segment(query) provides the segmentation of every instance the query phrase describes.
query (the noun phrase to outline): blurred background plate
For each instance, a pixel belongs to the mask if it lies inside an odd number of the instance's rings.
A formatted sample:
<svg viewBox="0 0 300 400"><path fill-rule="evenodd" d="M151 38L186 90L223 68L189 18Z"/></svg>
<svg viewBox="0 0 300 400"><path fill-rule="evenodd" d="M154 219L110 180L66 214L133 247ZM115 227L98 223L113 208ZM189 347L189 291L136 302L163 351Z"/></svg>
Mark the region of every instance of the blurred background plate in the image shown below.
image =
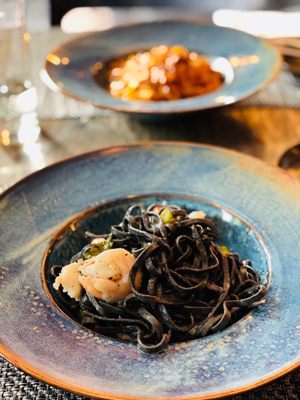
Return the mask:
<svg viewBox="0 0 300 400"><path fill-rule="evenodd" d="M182 113L212 108L234 103L249 96L265 86L269 82L279 74L281 63L281 59L278 52L267 42L243 32L232 29L188 22L166 21L155 22L119 27L81 37L70 42L63 44L48 55L43 74L43 79L50 87L67 95L92 104L98 107L138 114L165 114ZM213 67L223 73L225 82L220 89L205 95L175 101L151 102L123 101L113 97L105 90L101 88L95 83L91 70L95 63L104 61L142 49L146 50L158 44L164 44L169 45L180 44L207 57Z"/></svg>
<svg viewBox="0 0 300 400"><path fill-rule="evenodd" d="M17 184L0 196L0 353L16 366L41 380L64 389L92 397L110 399L211 399L252 389L281 376L299 366L300 354L300 303L299 280L300 248L297 228L300 223L300 183L286 173L248 156L215 147L181 143L161 142L114 147L82 155L59 163L35 173ZM111 208L111 215L131 201L167 196L179 203L204 208L210 216L219 216L230 228L226 243L254 260L261 275L268 275L271 285L266 297L266 303L226 330L198 340L170 345L165 352L155 355L140 354L134 344L124 343L92 333L63 315L47 296L42 281L42 264L49 245L55 235L72 219L91 207L99 206L106 221Z"/></svg>

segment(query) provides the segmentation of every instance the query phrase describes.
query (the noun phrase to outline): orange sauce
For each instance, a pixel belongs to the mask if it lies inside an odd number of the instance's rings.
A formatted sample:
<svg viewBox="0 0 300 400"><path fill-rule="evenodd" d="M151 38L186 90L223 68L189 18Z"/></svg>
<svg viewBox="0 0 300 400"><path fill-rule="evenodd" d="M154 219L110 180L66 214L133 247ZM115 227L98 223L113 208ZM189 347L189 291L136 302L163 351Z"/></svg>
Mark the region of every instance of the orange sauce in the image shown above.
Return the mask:
<svg viewBox="0 0 300 400"><path fill-rule="evenodd" d="M178 45L168 47L164 45L160 45L152 48L148 51L131 54L113 61L109 64L106 79L106 89L114 96L126 100L157 101L182 99L202 95L213 91L219 88L222 84L224 80L221 73L213 70L207 60L202 56L194 52L189 52L185 47Z"/></svg>

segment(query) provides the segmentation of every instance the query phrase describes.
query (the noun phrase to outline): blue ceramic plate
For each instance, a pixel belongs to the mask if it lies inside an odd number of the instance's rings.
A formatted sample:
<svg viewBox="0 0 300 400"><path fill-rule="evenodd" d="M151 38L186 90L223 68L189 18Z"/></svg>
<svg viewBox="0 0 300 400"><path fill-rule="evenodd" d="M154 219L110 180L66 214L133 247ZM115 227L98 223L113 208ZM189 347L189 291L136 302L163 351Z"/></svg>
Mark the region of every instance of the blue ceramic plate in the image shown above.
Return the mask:
<svg viewBox="0 0 300 400"><path fill-rule="evenodd" d="M279 170L247 156L214 147L174 143L150 143L106 149L80 156L52 166L30 176L0 196L0 353L18 367L42 380L70 391L97 398L126 400L147 399L211 399L251 389L287 373L299 365L300 351L300 268L299 228L300 224L300 188L298 182ZM80 232L95 224L95 219L105 228L119 220L125 208L136 201L146 203L162 199L191 208L200 208L217 221L221 232L220 241L241 254L242 258L251 258L264 283L269 283L266 303L224 331L197 340L169 345L165 351L156 355L146 355L139 352L134 344L125 343L93 333L70 319L52 302L44 285L46 278L42 266L50 245L58 238L51 257L61 259L80 246ZM69 224L73 221L69 230L62 232Z"/></svg>
<svg viewBox="0 0 300 400"><path fill-rule="evenodd" d="M149 114L164 114L181 113L211 108L233 103L250 95L263 87L276 76L280 69L281 59L273 47L265 41L237 30L220 27L184 22L165 21L161 22L120 27L86 36L64 44L48 55L45 67L46 76L45 80L51 87L68 95L93 104L99 107L132 113ZM91 70L96 62L109 60L140 50L145 50L159 44L180 44L207 57L214 69L218 70L225 76L225 81L220 89L205 95L181 100L152 102L124 101L111 96L106 90L102 89L95 83Z"/></svg>

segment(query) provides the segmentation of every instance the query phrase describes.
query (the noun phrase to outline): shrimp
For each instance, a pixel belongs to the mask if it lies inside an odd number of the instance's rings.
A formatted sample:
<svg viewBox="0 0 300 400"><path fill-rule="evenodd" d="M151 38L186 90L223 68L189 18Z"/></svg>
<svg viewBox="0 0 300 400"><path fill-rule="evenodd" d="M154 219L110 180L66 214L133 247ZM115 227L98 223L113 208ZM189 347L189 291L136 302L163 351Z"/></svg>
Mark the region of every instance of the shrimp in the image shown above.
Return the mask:
<svg viewBox="0 0 300 400"><path fill-rule="evenodd" d="M121 248L117 248L104 251L95 257L85 261L79 269L80 274L79 281L86 291L92 294L93 296L109 302L120 300L128 295L131 291L129 283L129 274L136 257L126 250Z"/></svg>
<svg viewBox="0 0 300 400"><path fill-rule="evenodd" d="M63 289L69 296L78 300L78 289L75 294L69 288L72 279L72 285L76 280L77 290L79 286L82 290L82 287L93 296L108 302L113 302L124 298L131 293L131 288L129 282L129 274L132 266L135 261L135 257L127 250L120 248L104 250L96 256L84 261L80 259L78 262L70 264L62 268L60 275L55 280L54 287L58 290L60 283L63 287Z"/></svg>
<svg viewBox="0 0 300 400"><path fill-rule="evenodd" d="M82 287L78 279L79 273L79 268L83 262L82 258L76 262L70 264L63 267L58 277L56 277L53 287L57 290L59 289L60 285L63 287L63 291L67 293L70 297L76 299L74 300L79 300L81 296Z"/></svg>

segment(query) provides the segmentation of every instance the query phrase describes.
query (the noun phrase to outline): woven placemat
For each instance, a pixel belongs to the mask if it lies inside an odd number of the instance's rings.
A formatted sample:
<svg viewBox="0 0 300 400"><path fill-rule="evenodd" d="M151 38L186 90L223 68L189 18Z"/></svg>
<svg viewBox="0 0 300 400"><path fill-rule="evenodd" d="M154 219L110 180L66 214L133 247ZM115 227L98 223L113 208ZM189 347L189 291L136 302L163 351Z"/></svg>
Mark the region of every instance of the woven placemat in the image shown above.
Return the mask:
<svg viewBox="0 0 300 400"><path fill-rule="evenodd" d="M255 94L244 100L238 103L238 106L245 106L268 107L281 107L300 108L300 76L297 76L291 73L289 70L285 69L280 74L277 79L272 82L265 88Z"/></svg>
<svg viewBox="0 0 300 400"><path fill-rule="evenodd" d="M40 94L39 99L39 105L38 109L40 118L49 120L56 119L79 118L83 120L88 119L93 117L106 116L114 113L111 111L98 109L93 106L65 96L59 93L54 92L47 88L44 84L40 83L37 88ZM272 82L265 88L257 93L242 101L238 102L235 106L240 107L254 106L259 107L283 107L300 108L300 77L298 77L287 70L283 70L280 74L277 79Z"/></svg>
<svg viewBox="0 0 300 400"><path fill-rule="evenodd" d="M87 398L81 396L72 394L50 386L33 378L9 364L9 363L0 358L0 399L21 400L84 400ZM254 391L233 397L230 399L239 400L298 400L300 392L300 370L298 370L274 382Z"/></svg>

